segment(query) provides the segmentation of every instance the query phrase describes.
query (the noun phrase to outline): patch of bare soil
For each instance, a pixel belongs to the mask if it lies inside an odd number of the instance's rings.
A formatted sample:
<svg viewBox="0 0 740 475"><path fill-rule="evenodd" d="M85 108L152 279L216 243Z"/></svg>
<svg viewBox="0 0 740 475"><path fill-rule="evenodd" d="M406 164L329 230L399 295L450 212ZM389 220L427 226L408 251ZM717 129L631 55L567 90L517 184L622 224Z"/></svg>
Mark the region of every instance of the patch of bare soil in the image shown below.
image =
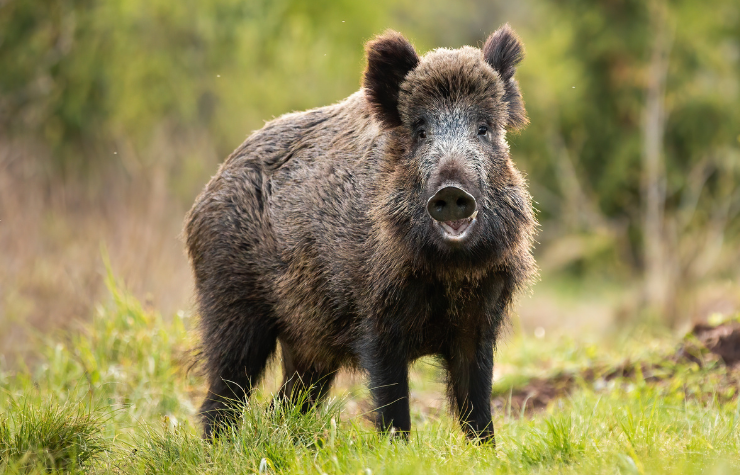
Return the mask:
<svg viewBox="0 0 740 475"><path fill-rule="evenodd" d="M703 400L714 400L725 402L736 398L740 387L740 322L730 321L714 326L699 323L686 336L675 352L656 361L635 362L628 360L617 366L595 366L572 372L561 372L547 378L532 378L521 386L505 389L499 388L493 399L494 407L516 414L531 414L545 409L553 402L569 395L577 388L590 387L598 391L613 387L618 384L633 384L638 381L660 385L678 384L683 386L685 397Z"/></svg>
<svg viewBox="0 0 740 475"><path fill-rule="evenodd" d="M740 322L735 321L731 321L715 326L704 324L699 324L695 325L690 335L696 338L706 350L722 359L727 366L736 366L740 361ZM702 365L702 348L692 348L689 345L678 352L700 365Z"/></svg>

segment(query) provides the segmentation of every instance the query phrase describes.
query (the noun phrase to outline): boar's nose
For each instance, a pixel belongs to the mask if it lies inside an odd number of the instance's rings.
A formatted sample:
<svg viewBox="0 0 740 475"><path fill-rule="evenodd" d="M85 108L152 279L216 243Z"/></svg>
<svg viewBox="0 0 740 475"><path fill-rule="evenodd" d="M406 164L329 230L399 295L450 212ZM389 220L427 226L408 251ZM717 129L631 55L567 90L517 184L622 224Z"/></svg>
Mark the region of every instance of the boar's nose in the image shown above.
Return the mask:
<svg viewBox="0 0 740 475"><path fill-rule="evenodd" d="M435 220L443 222L448 221L455 221L465 219L471 217L474 213L476 209L476 200L468 193L462 189L455 186L448 186L441 189L433 196L428 200L427 209L429 213Z"/></svg>

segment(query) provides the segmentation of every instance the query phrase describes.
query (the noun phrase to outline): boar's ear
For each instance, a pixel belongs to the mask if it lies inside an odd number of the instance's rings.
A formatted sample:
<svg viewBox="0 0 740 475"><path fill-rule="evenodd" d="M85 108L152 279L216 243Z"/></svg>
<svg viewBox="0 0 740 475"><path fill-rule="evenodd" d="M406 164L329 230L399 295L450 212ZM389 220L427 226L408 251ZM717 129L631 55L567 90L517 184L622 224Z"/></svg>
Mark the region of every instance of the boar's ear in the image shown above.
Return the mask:
<svg viewBox="0 0 740 475"><path fill-rule="evenodd" d="M411 44L399 33L391 30L387 31L366 44L367 66L364 75L363 85L367 99L376 117L387 127L394 127L402 124L398 108L398 102L400 86L407 74L419 64L419 57Z"/></svg>
<svg viewBox="0 0 740 475"><path fill-rule="evenodd" d="M483 54L487 63L497 71L504 82L505 92L503 99L508 105L509 116L507 126L513 129L519 129L528 123L522 97L517 82L513 77L518 63L523 59L524 53L523 45L511 27L507 23L489 36L483 48Z"/></svg>

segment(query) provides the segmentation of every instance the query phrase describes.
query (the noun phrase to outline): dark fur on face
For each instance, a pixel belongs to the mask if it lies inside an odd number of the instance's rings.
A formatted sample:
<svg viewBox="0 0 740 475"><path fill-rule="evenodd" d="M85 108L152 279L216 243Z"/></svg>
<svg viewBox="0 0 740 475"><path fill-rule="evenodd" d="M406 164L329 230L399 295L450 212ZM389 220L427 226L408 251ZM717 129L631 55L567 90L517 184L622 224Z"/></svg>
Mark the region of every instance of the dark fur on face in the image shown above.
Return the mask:
<svg viewBox="0 0 740 475"><path fill-rule="evenodd" d="M184 223L188 251L194 271L200 312L203 364L209 379L209 395L201 408L207 436L229 420L225 398L248 397L280 341L285 374L282 396L293 400L301 388L309 389L309 405L322 399L339 368L350 365L368 373L380 429L394 428L404 435L410 430L407 365L423 355L438 355L448 368L450 401L470 437L492 438L490 395L495 342L515 294L528 284L537 271L530 251L536 224L526 184L510 158L505 132L527 124L523 103L513 74L522 54L522 45L507 25L490 36L483 48L437 49L420 58L409 42L396 32L388 32L368 43L364 89L335 105L280 117L249 137L225 162L196 201ZM444 189L475 201L475 212L451 221L433 218L427 204Z"/></svg>
<svg viewBox="0 0 740 475"><path fill-rule="evenodd" d="M531 200L522 177L510 161L505 136L506 129L516 128L526 123L523 102L516 82L513 78L515 67L522 59L522 46L507 24L490 36L483 50L467 47L456 50L440 49L430 53L397 84L400 124L389 135L390 147L397 152L388 154L390 165L387 180L387 199L380 203L382 210L377 213L379 222L385 222L394 235L401 237L416 254L415 264L432 272L454 275L467 276L499 266L522 265L529 267L521 272L529 276L533 263L529 258L520 263L518 247L530 248L534 227ZM465 182L472 193L481 203L477 232L463 245L450 246L442 242L422 206L442 183L435 176L435 166L445 166L449 179ZM482 123L491 131L488 140L471 140L470 131ZM435 129L422 143L413 136L420 124ZM374 43L383 43L383 36Z"/></svg>

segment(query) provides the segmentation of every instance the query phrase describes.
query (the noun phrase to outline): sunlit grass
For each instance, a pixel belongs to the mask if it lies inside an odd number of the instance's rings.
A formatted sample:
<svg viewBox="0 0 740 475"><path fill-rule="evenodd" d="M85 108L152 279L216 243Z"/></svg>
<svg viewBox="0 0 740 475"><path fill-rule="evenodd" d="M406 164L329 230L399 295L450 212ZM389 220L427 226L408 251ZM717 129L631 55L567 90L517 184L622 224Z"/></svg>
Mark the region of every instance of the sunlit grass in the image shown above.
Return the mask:
<svg viewBox="0 0 740 475"><path fill-rule="evenodd" d="M711 397L711 383L718 367L700 371L687 365L665 384L655 384L637 376L603 388L582 384L566 397L552 402L544 411L529 415L505 409L495 413L496 445L475 445L468 442L451 416L422 414L425 408L412 404L415 426L407 443L375 432L363 416L346 411L355 392L339 391L325 404L303 415L292 406L274 400L265 388L239 414L239 424L214 441L202 441L195 411L204 388L196 370L189 371L194 342L182 314L166 321L121 290L108 275L111 300L82 331L53 339L42 345L42 363L35 368L0 376L0 473L319 473L388 474L439 473L733 473L740 469L740 406L737 398ZM618 362L618 355L604 354L597 347L572 340L544 341L513 338L496 358L506 366L504 384L524 384L528 378L516 378L517 373L542 376L564 370ZM428 380L440 376L438 366L421 364L414 372L425 380L412 380L412 393L428 390ZM653 358L677 342L656 345L644 358ZM692 397L689 388L707 393L708 397Z"/></svg>
<svg viewBox="0 0 740 475"><path fill-rule="evenodd" d="M17 400L11 399L0 421L0 467L5 471L18 473L55 470L70 470L86 468L93 458L110 449L110 441L103 436L103 427L110 415L91 408L82 402L68 402L57 404L52 396L51 401L36 403L26 399Z"/></svg>

